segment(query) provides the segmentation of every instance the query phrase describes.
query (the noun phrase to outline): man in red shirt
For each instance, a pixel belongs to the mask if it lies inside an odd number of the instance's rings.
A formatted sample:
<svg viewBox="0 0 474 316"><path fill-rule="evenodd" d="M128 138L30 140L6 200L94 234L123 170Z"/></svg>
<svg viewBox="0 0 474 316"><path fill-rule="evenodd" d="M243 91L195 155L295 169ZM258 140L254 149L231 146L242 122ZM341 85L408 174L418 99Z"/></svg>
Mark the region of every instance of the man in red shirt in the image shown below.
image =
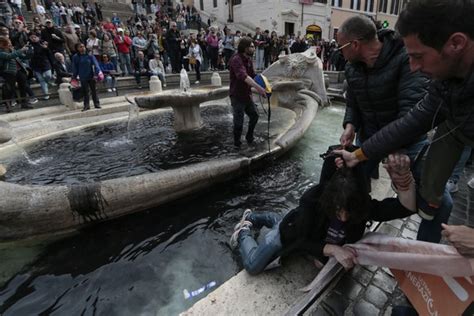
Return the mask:
<svg viewBox="0 0 474 316"><path fill-rule="evenodd" d="M128 75L132 74L131 60L130 55L130 48L132 44L132 41L129 36L125 35L122 28L118 28L117 31L118 35L115 36L114 41L116 45L119 54L120 60L120 67L123 75Z"/></svg>
<svg viewBox="0 0 474 316"><path fill-rule="evenodd" d="M265 90L252 79L255 75L253 67L252 59L255 49L252 39L248 37L245 37L240 40L238 47L238 53L233 56L230 60L229 65L230 86L229 93L233 110L233 124L234 144L238 149L241 145L241 137L243 129L244 111L249 118L249 124L246 139L248 144L252 144L254 140L253 132L258 120L258 115L255 104L252 99L251 87L255 88L260 95L266 96Z"/></svg>

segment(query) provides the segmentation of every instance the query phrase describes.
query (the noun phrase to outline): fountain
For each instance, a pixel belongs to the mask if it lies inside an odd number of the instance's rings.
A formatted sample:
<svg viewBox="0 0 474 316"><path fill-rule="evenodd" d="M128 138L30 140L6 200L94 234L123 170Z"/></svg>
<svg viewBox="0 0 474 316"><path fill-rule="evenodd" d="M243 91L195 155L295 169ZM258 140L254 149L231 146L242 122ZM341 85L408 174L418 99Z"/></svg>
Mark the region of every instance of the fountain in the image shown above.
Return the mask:
<svg viewBox="0 0 474 316"><path fill-rule="evenodd" d="M44 148L43 154L53 155L60 151L60 156L49 158L56 177L35 183L35 173L41 173L43 167L25 168L10 168L7 164L7 170L28 170L32 172L31 181L15 182L15 174L5 173L6 182L0 182L0 193L4 197L0 201L0 240L13 240L33 236L74 230L92 223L151 208L234 178L248 171L250 167L270 156L279 156L295 145L309 127L325 94L312 88L320 86L320 82L311 83L295 78L274 80L272 104L278 106L272 109L271 127L267 136L267 123L263 118L256 126L257 146L237 152L233 149L231 131L232 121L231 110L227 103L228 87L208 86L190 90L187 75L184 71L181 75L181 89L168 90L157 93L145 93L126 96L126 100L131 103L129 111L124 111L125 105L120 103L120 112L108 112L106 105L102 111L86 115L79 113L46 116L31 123L16 123L14 131L19 133L19 144L30 154L30 148ZM104 143L101 137L114 138L123 125L129 127L127 132L128 142L121 142L117 152L111 152L111 146L98 150L100 143ZM0 145L0 161L15 161L16 150L12 144ZM311 67L322 73L316 58ZM116 156L124 160L117 163L110 159ZM173 129L167 130L167 123L173 121ZM140 136L131 137L130 130ZM152 143L143 143L143 139L150 139ZM142 109L139 117L136 105ZM63 146L65 141L69 142L69 147ZM102 176L104 170L111 172ZM267 148L267 137L271 149ZM87 148L86 152L81 152L81 148ZM63 156L63 150L70 154ZM308 58L298 59L307 62Z"/></svg>

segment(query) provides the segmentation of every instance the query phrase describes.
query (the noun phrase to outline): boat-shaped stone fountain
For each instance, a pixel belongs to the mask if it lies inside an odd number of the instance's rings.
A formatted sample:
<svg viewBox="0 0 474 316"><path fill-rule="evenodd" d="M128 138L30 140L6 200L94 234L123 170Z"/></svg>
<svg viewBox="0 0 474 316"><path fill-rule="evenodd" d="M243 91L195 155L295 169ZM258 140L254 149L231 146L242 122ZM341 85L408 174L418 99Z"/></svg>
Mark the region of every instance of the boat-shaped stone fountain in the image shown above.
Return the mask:
<svg viewBox="0 0 474 316"><path fill-rule="evenodd" d="M211 86L195 89L176 89L153 94L128 95L127 100L142 109L137 119L124 110L123 99L119 112L115 113L104 106L104 110L83 114L77 112L39 117L23 123L15 121L12 128L14 134L18 133L15 144L10 141L0 146L0 163L5 164L7 172L4 181L0 181L0 241L28 238L33 236L71 231L93 223L152 208L164 203L184 197L246 173L253 166L257 166L267 158L280 155L291 148L304 134L315 117L318 108L325 100L325 91L312 90L315 86L324 88L322 75L314 82L294 77L285 78L273 76L272 116L269 122L263 110L270 105L264 103L256 130L256 146L234 149L232 145L232 111L227 97L228 87ZM305 63L312 60L313 71L323 74L317 59L303 55ZM22 158L16 144L23 147L28 159ZM127 126L134 131L126 131Z"/></svg>

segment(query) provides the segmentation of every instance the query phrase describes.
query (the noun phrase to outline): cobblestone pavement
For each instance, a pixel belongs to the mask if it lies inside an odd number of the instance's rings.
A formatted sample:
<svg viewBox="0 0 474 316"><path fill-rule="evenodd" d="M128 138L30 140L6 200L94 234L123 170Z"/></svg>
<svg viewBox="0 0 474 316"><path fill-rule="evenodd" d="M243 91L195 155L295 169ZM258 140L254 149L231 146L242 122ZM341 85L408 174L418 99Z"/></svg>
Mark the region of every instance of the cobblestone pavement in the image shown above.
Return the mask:
<svg viewBox="0 0 474 316"><path fill-rule="evenodd" d="M398 305L408 305L405 297L388 269L369 266L357 266L352 270L345 274L338 280L334 281L331 289L326 292L326 296L308 310L306 314L315 316L334 315L352 315L363 316L380 315L387 316L391 315L392 307ZM459 191L453 195L454 205L449 222L451 224L462 224L474 226L474 190L469 188L466 183L474 174L474 165L465 168L465 173L459 181ZM378 231L393 236L416 239L417 231L421 219L417 214L405 219L399 219L380 224Z"/></svg>

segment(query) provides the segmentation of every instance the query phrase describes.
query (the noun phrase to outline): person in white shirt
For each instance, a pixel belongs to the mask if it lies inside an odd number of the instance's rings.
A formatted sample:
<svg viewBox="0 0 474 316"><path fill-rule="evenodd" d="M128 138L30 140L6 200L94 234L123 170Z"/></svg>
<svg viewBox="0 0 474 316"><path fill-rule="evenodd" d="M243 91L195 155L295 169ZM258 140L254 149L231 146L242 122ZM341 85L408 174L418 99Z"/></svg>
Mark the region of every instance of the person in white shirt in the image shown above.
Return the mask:
<svg viewBox="0 0 474 316"><path fill-rule="evenodd" d="M189 47L190 64L194 62L194 66L196 73L196 79L195 84L199 84L201 79L200 68L202 61L202 53L200 45L198 44L196 39L192 37L191 41L191 45Z"/></svg>
<svg viewBox="0 0 474 316"><path fill-rule="evenodd" d="M149 61L149 67L150 71L153 75L158 76L161 82L163 83L163 87L166 87L165 70L162 62L160 58L160 54L159 53L155 53L154 58Z"/></svg>

